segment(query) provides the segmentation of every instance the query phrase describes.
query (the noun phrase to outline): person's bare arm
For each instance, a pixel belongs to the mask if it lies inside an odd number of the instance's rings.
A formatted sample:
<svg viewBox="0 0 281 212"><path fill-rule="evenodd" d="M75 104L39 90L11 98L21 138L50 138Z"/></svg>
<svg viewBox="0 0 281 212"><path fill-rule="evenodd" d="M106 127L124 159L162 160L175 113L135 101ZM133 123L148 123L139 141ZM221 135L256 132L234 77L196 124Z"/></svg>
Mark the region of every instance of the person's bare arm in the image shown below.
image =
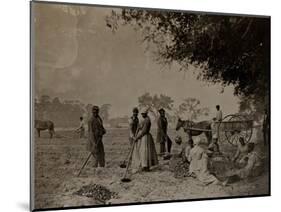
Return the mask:
<svg viewBox="0 0 281 212"><path fill-rule="evenodd" d="M81 123L80 126L74 131L79 132L77 131L82 130L83 126Z"/></svg>
<svg viewBox="0 0 281 212"><path fill-rule="evenodd" d="M233 158L233 162L237 162L235 161L239 158L240 154L240 150L239 147L238 147L235 154Z"/></svg>

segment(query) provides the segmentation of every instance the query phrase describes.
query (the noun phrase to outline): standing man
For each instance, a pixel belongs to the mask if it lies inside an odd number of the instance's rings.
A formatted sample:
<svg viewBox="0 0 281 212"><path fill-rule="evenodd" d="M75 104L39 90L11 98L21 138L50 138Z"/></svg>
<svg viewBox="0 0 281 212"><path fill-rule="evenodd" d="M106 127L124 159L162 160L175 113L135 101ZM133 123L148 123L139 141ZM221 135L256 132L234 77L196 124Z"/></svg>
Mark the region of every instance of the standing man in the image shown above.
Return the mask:
<svg viewBox="0 0 281 212"><path fill-rule="evenodd" d="M104 167L105 165L105 157L104 148L102 140L103 136L106 132L105 128L103 126L103 122L100 116L99 115L99 107L97 106L93 106L92 111L92 116L89 121L88 124L88 132L89 134L87 146L87 150L91 152L94 159L94 167L99 167L97 166Z"/></svg>
<svg viewBox="0 0 281 212"><path fill-rule="evenodd" d="M208 147L210 151L211 150L219 153L220 151L218 143L218 140L219 122L221 122L223 117L222 112L220 108L220 105L216 105L216 114L214 118L212 120L211 124L212 136L212 140Z"/></svg>
<svg viewBox="0 0 281 212"><path fill-rule="evenodd" d="M138 127L139 123L138 115L139 111L137 107L134 107L132 113L133 111L133 115L130 117L129 122L129 137L130 145L132 145L134 137L135 137Z"/></svg>
<svg viewBox="0 0 281 212"><path fill-rule="evenodd" d="M220 110L220 105L216 105L216 111L217 109L216 113L216 117L215 117L217 122L221 122L222 120L223 115L221 109Z"/></svg>
<svg viewBox="0 0 281 212"><path fill-rule="evenodd" d="M264 110L263 123L263 128L262 126L263 133L264 145L266 145L269 141L269 118L267 109Z"/></svg>
<svg viewBox="0 0 281 212"><path fill-rule="evenodd" d="M171 148L172 143L167 134L168 124L167 118L165 116L165 110L162 108L158 110L158 111L160 115L157 121L157 135L156 140L159 144L160 142L160 155L164 154L166 151L166 142L167 144L167 150L170 154Z"/></svg>
<svg viewBox="0 0 281 212"><path fill-rule="evenodd" d="M211 142L208 147L209 150L216 152L220 152L219 146L218 143L218 124L216 120L216 118L213 118L211 125L212 134L212 138Z"/></svg>
<svg viewBox="0 0 281 212"><path fill-rule="evenodd" d="M79 128L76 129L76 132L79 133L79 138L85 138L85 130L86 126L85 128L85 123L82 116L80 118L80 123Z"/></svg>

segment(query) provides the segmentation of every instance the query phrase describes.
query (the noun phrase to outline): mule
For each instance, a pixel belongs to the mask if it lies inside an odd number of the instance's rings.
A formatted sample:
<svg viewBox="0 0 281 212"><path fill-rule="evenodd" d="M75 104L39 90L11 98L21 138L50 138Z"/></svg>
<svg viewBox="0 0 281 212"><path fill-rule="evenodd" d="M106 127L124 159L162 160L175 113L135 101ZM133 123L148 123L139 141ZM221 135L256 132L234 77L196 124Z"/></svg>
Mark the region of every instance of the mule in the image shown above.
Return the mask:
<svg viewBox="0 0 281 212"><path fill-rule="evenodd" d="M187 133L188 137L188 140L193 138L191 137L193 136L197 136L203 133L204 133L207 139L208 143L209 144L210 144L212 140L212 136L211 125L210 121L205 121L195 122L188 120L182 120L179 118L177 122L176 129L177 132L180 128L183 128L184 132ZM192 130L191 129L191 128L197 128ZM201 129L203 130L200 130Z"/></svg>
<svg viewBox="0 0 281 212"><path fill-rule="evenodd" d="M37 132L39 138L40 136L40 131L44 130L48 130L50 135L50 139L51 138L53 137L55 133L54 128L54 124L53 122L48 120L46 121L39 120L35 120L34 126Z"/></svg>

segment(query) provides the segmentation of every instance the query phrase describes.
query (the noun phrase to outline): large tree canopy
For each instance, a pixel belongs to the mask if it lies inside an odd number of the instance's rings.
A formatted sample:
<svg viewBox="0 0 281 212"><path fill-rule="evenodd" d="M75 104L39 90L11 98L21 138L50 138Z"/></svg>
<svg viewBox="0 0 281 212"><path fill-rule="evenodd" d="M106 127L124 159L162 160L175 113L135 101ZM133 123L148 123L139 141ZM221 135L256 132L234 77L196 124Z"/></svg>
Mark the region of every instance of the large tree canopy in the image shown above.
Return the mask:
<svg viewBox="0 0 281 212"><path fill-rule="evenodd" d="M116 31L120 25L130 25L141 32L143 36L143 42L151 43L157 56L157 61L163 64L169 65L176 61L183 70L187 70L190 64L199 67L195 73L198 79L221 84L222 86L233 85L235 89L234 94L240 96L246 96L251 100L259 99L265 107L269 105L267 100L269 88L270 54L270 19L265 17L233 16L206 14L197 14L182 12L160 11L133 9L124 9L119 13L113 10L111 16L107 18L107 26Z"/></svg>

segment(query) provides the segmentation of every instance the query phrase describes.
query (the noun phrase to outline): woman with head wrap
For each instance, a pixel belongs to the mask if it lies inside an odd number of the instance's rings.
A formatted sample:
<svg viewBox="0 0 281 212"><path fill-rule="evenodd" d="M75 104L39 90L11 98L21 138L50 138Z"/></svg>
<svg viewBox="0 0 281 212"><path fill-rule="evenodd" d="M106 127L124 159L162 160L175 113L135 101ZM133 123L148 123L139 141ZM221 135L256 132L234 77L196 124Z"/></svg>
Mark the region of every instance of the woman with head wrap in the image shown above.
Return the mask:
<svg viewBox="0 0 281 212"><path fill-rule="evenodd" d="M151 123L150 119L148 115L149 108L145 108L141 110L141 114L143 118L139 125L138 133L137 134L134 138L135 146L133 153L132 159L132 163L133 171L135 172L140 169L141 167L143 171L149 171L150 167L154 166L158 164L158 160L155 146L151 132L150 134Z"/></svg>
<svg viewBox="0 0 281 212"><path fill-rule="evenodd" d="M199 181L206 185L211 184L223 184L216 177L209 172L208 167L209 158L207 154L207 150L206 150L201 146L200 145L201 141L200 137L197 136L194 140L194 146L190 151L188 158L188 159L190 163L189 169L189 173L191 176L195 176Z"/></svg>
<svg viewBox="0 0 281 212"><path fill-rule="evenodd" d="M233 173L229 174L228 175L227 179L227 183L232 183L245 179L259 176L264 170L263 158L255 151L254 152L255 144L250 142L251 143L246 144L247 147L246 152L247 150L247 154L243 156L239 163L239 164L243 166L242 168L236 170L235 169Z"/></svg>

